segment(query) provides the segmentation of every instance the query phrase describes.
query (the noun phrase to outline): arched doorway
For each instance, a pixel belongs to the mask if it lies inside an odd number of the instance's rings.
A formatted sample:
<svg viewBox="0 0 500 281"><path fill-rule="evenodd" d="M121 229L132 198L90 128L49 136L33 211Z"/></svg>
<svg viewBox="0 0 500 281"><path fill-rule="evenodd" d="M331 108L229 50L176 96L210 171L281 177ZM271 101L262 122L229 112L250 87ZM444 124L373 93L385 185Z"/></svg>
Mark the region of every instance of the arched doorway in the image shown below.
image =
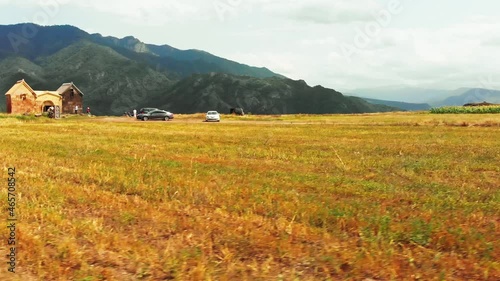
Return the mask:
<svg viewBox="0 0 500 281"><path fill-rule="evenodd" d="M54 103L50 101L45 101L42 106L42 112L45 113L48 111L50 107L55 107Z"/></svg>

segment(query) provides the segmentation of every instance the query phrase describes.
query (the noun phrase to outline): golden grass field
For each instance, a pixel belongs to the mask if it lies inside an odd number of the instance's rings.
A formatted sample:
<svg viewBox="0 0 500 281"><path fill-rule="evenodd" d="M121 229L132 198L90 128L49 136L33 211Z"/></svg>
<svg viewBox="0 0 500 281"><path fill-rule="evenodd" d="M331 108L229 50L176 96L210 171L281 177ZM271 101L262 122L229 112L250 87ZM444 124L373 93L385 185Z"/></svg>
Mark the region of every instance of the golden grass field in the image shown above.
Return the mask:
<svg viewBox="0 0 500 281"><path fill-rule="evenodd" d="M434 115L423 113L392 113L368 115L222 116L222 123L203 123L203 115L179 115L171 122L157 121L143 122L125 117L77 117L58 120L0 115L0 161L3 185L0 189L1 219L7 221L7 169L16 167L18 227L18 256L16 274L7 272L7 228L0 229L0 280L9 280L322 280L500 280L500 115Z"/></svg>

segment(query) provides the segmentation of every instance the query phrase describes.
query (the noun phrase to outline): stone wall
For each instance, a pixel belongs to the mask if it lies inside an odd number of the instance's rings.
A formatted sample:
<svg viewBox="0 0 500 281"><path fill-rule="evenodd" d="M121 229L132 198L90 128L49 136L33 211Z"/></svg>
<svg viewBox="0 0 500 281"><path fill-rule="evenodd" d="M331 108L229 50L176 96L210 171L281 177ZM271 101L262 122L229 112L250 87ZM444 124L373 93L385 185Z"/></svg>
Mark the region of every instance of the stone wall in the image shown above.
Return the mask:
<svg viewBox="0 0 500 281"><path fill-rule="evenodd" d="M13 96L7 99L10 100L11 104L11 112L12 114L16 114L35 113L36 101L35 96L31 94L20 94L22 95Z"/></svg>

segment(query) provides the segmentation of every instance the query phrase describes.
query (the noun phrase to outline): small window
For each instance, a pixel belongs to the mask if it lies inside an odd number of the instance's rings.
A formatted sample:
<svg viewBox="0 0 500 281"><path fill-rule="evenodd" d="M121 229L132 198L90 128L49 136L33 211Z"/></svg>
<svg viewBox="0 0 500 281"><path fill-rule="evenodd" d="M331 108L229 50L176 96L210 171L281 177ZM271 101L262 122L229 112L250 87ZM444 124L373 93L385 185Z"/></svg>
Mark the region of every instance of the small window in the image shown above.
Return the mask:
<svg viewBox="0 0 500 281"><path fill-rule="evenodd" d="M72 88L70 91L70 98L73 99L75 95L74 91Z"/></svg>
<svg viewBox="0 0 500 281"><path fill-rule="evenodd" d="M21 96L20 94L20 99L24 101L25 100L27 99L27 95L26 94L22 94Z"/></svg>

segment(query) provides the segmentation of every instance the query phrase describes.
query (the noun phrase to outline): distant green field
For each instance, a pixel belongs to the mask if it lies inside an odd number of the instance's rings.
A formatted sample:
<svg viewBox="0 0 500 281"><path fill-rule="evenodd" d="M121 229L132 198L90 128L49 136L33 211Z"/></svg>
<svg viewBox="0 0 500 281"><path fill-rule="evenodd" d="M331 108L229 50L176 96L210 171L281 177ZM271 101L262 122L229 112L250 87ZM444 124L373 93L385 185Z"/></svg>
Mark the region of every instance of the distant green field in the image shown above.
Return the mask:
<svg viewBox="0 0 500 281"><path fill-rule="evenodd" d="M457 107L447 107L435 108L431 109L431 113L438 114L489 114L500 113L500 106L496 105L498 106L481 106L463 107L465 106Z"/></svg>
<svg viewBox="0 0 500 281"><path fill-rule="evenodd" d="M0 160L3 182L7 183L9 166L16 168L18 227L18 266L16 275L8 274L6 262L0 269L0 280L361 280L500 280L500 115L436 115L424 113L400 113L394 114L341 115L222 116L222 123L203 123L203 115L177 115L175 120L143 122L128 118L80 117L57 120L0 115ZM0 205L7 220L7 184L0 189ZM7 228L0 231L0 253L7 253Z"/></svg>

